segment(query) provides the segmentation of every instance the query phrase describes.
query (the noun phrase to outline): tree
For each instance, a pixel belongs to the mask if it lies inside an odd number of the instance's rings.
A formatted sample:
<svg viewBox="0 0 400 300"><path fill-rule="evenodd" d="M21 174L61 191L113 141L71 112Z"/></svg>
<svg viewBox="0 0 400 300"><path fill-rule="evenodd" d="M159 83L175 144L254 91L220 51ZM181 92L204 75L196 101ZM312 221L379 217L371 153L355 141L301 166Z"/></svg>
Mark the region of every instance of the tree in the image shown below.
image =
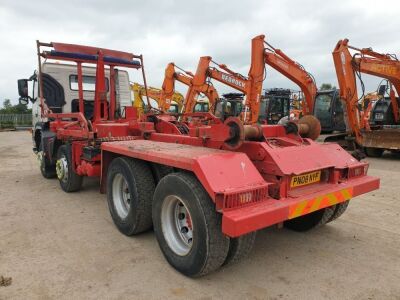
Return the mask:
<svg viewBox="0 0 400 300"><path fill-rule="evenodd" d="M329 83L322 83L319 89L320 90L327 90L336 89L336 87Z"/></svg>
<svg viewBox="0 0 400 300"><path fill-rule="evenodd" d="M7 110L8 109L12 108L12 105L10 99L4 99L3 104L3 108Z"/></svg>
<svg viewBox="0 0 400 300"><path fill-rule="evenodd" d="M3 107L4 108L0 109L0 114L29 114L31 113L31 109L28 109L28 106L22 104L12 105L10 99L4 99L3 103Z"/></svg>

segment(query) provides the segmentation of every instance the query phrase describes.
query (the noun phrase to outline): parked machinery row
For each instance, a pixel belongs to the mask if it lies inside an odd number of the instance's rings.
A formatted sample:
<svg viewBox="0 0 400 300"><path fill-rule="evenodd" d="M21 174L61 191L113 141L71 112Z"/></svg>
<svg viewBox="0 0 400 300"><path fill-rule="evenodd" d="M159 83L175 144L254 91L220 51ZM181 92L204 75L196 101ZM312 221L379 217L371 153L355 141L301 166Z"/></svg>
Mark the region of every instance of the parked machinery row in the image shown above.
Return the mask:
<svg viewBox="0 0 400 300"><path fill-rule="evenodd" d="M313 76L299 63L292 59L280 49L276 49L266 41L264 36L257 36L252 41L251 66L247 77L231 70L224 64L215 63L211 57L201 57L196 73L186 72L191 78L185 82L190 87L185 99L186 107L185 113L192 112L198 95L205 92L210 101L210 109L220 98L212 84L212 80L218 81L242 93L245 100L241 106L228 103L233 112L229 115L240 116L245 123L261 123L276 124L284 117L294 116L297 120L300 116L313 114L320 122L322 132L326 134L319 139L325 142L333 141L338 142L344 147L350 150L363 150L370 156L380 156L384 150L399 151L400 147L399 98L397 93L400 86L399 63L395 55L376 53L369 48L359 49L349 46L347 40L339 42L333 53L336 72L340 89L318 90ZM290 106L290 96L285 94L284 90L271 89L257 100L254 95L260 95L260 76L264 76L263 65L267 64L298 85L302 92L301 110ZM356 77L364 87L360 73L364 73L384 78L386 83L381 85L376 92L365 95L363 89L363 97L358 99ZM167 67L163 88L166 84L167 78L171 81L180 77L169 71L172 64ZM173 83L168 85L166 94L172 95L174 88ZM242 108L242 113L237 110Z"/></svg>

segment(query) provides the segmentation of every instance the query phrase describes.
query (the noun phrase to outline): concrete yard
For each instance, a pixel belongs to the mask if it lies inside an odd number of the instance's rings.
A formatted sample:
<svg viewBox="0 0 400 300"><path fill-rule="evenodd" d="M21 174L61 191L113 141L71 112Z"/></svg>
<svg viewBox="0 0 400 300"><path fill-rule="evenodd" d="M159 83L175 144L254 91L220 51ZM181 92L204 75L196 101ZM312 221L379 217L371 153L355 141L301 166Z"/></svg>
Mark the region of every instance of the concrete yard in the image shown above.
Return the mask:
<svg viewBox="0 0 400 300"><path fill-rule="evenodd" d="M259 232L254 249L249 258L235 265L226 267L208 276L198 279L187 278L175 271L164 259L152 231L129 239L118 232L111 219L106 202L106 196L99 193L97 180L86 180L82 192L67 194L62 191L57 180L47 180L41 176L36 158L32 151L30 132L0 132L0 276L13 278L10 286L0 286L0 299L101 299L154 299L170 298L184 299L400 299L400 155L386 153L382 159L370 159L370 175L381 177L381 190L353 199L345 214L338 220L324 227L305 233L296 233L284 229L270 228Z"/></svg>

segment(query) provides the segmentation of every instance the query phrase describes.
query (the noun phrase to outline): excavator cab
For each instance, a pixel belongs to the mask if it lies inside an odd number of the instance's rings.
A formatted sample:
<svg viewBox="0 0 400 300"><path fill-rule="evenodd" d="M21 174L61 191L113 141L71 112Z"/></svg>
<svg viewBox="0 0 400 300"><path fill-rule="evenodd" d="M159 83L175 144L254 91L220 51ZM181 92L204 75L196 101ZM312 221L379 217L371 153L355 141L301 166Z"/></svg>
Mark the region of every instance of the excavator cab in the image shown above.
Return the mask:
<svg viewBox="0 0 400 300"><path fill-rule="evenodd" d="M285 117L289 116L290 112L291 92L289 89L283 89L275 88L266 90L264 95L262 98L260 105L260 109L259 122L261 123L274 124L278 124L279 120Z"/></svg>
<svg viewBox="0 0 400 300"><path fill-rule="evenodd" d="M373 105L370 116L369 122L371 126L388 125L398 125L395 120L393 111L393 107L389 92L390 90L389 83L385 84L381 84L378 88L378 95L381 97ZM400 98L396 97L397 102L400 107Z"/></svg>
<svg viewBox="0 0 400 300"><path fill-rule="evenodd" d="M393 108L392 103L390 97L384 97L376 102L374 105L371 113L370 122L369 122L371 126L376 125L397 125L394 119ZM400 104L399 98L397 96L397 102Z"/></svg>
<svg viewBox="0 0 400 300"><path fill-rule="evenodd" d="M178 104L173 102L173 104L172 102L168 110L168 113L176 114L179 113L179 108Z"/></svg>
<svg viewBox="0 0 400 300"><path fill-rule="evenodd" d="M318 92L315 99L314 112L314 116L320 121L321 125L321 131L325 133L331 133L335 131L342 132L346 131L346 126L344 118L344 108L339 96L339 90L335 89L330 90L323 90Z"/></svg>
<svg viewBox="0 0 400 300"><path fill-rule="evenodd" d="M220 98L216 103L214 111L214 115L221 119L223 121L224 121L229 117L239 117L242 112L243 108L243 104L244 96L242 93L229 93L227 94L223 94L223 98Z"/></svg>
<svg viewBox="0 0 400 300"><path fill-rule="evenodd" d="M198 99L194 108L194 112L208 112L210 108L209 107L209 101L204 99Z"/></svg>

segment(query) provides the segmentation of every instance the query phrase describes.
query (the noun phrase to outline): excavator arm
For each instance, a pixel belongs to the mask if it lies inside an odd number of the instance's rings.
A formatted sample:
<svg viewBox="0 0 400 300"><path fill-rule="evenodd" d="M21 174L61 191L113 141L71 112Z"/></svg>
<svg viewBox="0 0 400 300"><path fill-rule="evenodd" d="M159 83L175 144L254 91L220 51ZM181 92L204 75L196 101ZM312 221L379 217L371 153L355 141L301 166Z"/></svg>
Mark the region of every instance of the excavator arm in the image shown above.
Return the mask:
<svg viewBox="0 0 400 300"><path fill-rule="evenodd" d="M190 85L193 75L189 72L185 72L188 74L179 73L175 71L175 67L174 63L170 63L166 66L164 80L163 82L159 102L159 108L164 111L168 111L171 105L171 101L175 101L181 109L183 105L184 99L183 97L176 97L175 86L175 81L178 80L186 85Z"/></svg>
<svg viewBox="0 0 400 300"><path fill-rule="evenodd" d="M360 120L360 116L358 108L358 97L356 81L356 75L352 63L353 58L347 46L348 40L340 40L332 53L339 86L340 92L340 98L344 101L346 108L348 120L348 125L355 137L358 144L362 144L362 136L360 131L361 127Z"/></svg>
<svg viewBox="0 0 400 300"><path fill-rule="evenodd" d="M188 71L180 72L175 71L175 63L169 63L165 70L165 75L164 80L161 91L161 95L159 103L160 110L167 111L171 105L171 101L177 102L180 108L184 105L184 112L193 112L194 107L196 104L196 97L193 104L185 101L183 97L179 97L179 99L177 99L175 91L175 82L177 81L182 83L188 86L189 88L187 95L191 92L191 88L193 85L193 80L194 74ZM212 106L219 97L217 92L215 88L211 85L207 85L207 84L199 88L199 93L203 93L209 100Z"/></svg>
<svg viewBox="0 0 400 300"><path fill-rule="evenodd" d="M360 72L375 76L384 78L388 80L394 88L399 96L400 94L400 62L396 59L389 55L385 55L381 54L375 52L370 49L360 49L360 56L354 56L352 61L354 68ZM399 109L397 100L393 88L391 88L390 98L392 104L394 119L396 123L399 121ZM351 47L355 50L357 48Z"/></svg>
<svg viewBox="0 0 400 300"><path fill-rule="evenodd" d="M254 124L258 122L258 118L260 106L260 99L264 74L264 58L258 55L260 43L256 43L262 36L258 36L252 40L252 47L251 66L247 77L233 71L224 64L218 64L212 61L212 58L208 56L201 57L193 80L193 85L187 95L187 103L191 105L195 102L195 99L201 88L207 85L207 80L210 78L218 81L228 86L245 94L246 96L246 105L250 110L250 114L249 118L245 117L247 123ZM209 65L213 62L217 67L212 67ZM262 50L264 46L261 44ZM193 107L188 106L189 109Z"/></svg>
<svg viewBox="0 0 400 300"><path fill-rule="evenodd" d="M339 41L336 45L332 54L333 56L338 81L340 89L340 97L345 101L347 110L349 125L359 144L363 144L363 139L360 130L363 126L360 123L360 113L358 109L358 97L356 81L356 73L360 72L388 79L395 88L398 94L400 90L400 62L391 55L376 53L369 48L359 49L348 45L348 39L344 39ZM398 121L398 107L396 97L392 89L391 97L394 115L396 122ZM350 52L350 49L357 51L353 56Z"/></svg>
<svg viewBox="0 0 400 300"><path fill-rule="evenodd" d="M261 35L253 39L254 43L253 47L257 56L263 56L263 63L267 64L298 85L303 93L305 98L305 105L303 105L303 114L311 114L313 113L315 98L317 91L317 87L314 79L311 74L306 71L303 66L289 57L281 50L275 48L265 41L265 35ZM264 48L264 43L268 47Z"/></svg>
<svg viewBox="0 0 400 300"><path fill-rule="evenodd" d="M208 83L209 79L214 79L239 91L246 94L248 82L246 78L239 74L236 74L227 68L226 65L216 65L221 69L225 70L227 72L223 72L214 67L210 67L211 61L212 63L212 58L208 56L203 56L205 57L200 57L196 72L193 78L192 84L189 89L186 97L186 101L185 112L192 112L195 104L196 104L196 100L199 93L204 93L204 90L208 89L209 86L213 86ZM209 100L212 107L215 103L218 98L214 98Z"/></svg>
<svg viewBox="0 0 400 300"><path fill-rule="evenodd" d="M137 110L139 116L140 115L143 113L144 109L144 103L141 92L142 91L141 87L142 87L141 85L137 83L133 83L131 86L131 91L132 89L134 99L133 102L133 108L134 106Z"/></svg>

